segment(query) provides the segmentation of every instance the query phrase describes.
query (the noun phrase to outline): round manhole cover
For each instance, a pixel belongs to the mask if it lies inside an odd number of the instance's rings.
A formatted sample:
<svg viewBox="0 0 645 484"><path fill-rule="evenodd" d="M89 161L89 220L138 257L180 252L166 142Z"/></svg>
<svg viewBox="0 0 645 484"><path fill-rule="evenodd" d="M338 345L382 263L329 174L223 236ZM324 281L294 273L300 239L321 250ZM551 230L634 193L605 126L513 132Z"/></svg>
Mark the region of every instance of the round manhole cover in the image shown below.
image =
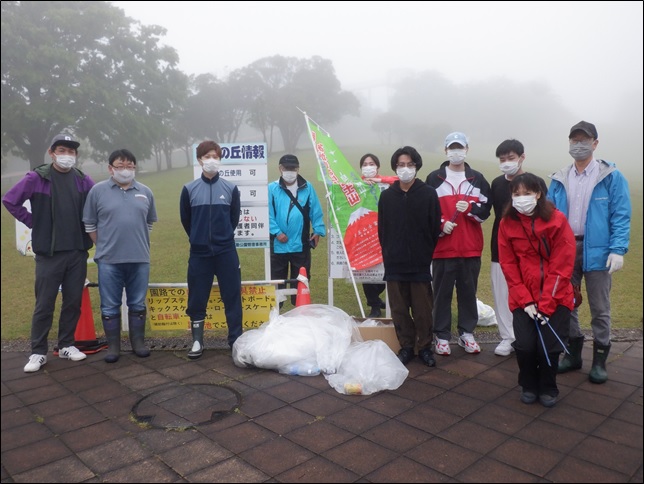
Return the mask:
<svg viewBox="0 0 645 484"><path fill-rule="evenodd" d="M139 423L169 430L186 430L219 420L233 413L241 406L241 395L236 390L222 385L204 384L171 385L170 386L145 396L134 405L132 412L134 419Z"/></svg>

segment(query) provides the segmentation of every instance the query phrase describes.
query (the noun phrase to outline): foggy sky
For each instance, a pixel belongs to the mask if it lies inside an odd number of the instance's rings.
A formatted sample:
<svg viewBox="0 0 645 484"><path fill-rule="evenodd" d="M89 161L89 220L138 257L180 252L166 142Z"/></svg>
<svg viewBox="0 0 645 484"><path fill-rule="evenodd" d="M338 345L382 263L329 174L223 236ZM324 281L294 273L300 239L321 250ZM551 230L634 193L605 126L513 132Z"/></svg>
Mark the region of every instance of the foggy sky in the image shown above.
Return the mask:
<svg viewBox="0 0 645 484"><path fill-rule="evenodd" d="M188 74L211 72L222 75L267 56L278 55L306 58L317 55L332 61L343 88L349 90L382 84L394 75L414 71L437 70L457 84L503 76L518 81L546 81L561 96L564 104L578 119L598 119L617 117L616 106L624 105L623 98L643 89L643 2L357 2L162 2L150 3L134 1L111 2L137 21L164 26L168 31L164 41L179 52L181 69Z"/></svg>
<svg viewBox="0 0 645 484"><path fill-rule="evenodd" d="M502 78L524 83L534 81L547 84L571 114L571 119L562 120L562 136L555 151L566 161L568 127L583 119L597 124L601 142L597 154L620 163L619 168L635 168L642 177L643 148L643 2L400 2L219 2L169 1L161 2L115 1L114 5L123 9L126 15L147 25L154 24L168 29L162 42L175 48L180 56L179 68L187 74L212 73L222 77L261 58L276 55L310 58L315 55L331 60L342 87L371 100L373 108L387 109L386 84L407 75L425 71L436 71L458 86ZM506 114L491 113L495 118ZM625 138L633 140L630 148Z"/></svg>

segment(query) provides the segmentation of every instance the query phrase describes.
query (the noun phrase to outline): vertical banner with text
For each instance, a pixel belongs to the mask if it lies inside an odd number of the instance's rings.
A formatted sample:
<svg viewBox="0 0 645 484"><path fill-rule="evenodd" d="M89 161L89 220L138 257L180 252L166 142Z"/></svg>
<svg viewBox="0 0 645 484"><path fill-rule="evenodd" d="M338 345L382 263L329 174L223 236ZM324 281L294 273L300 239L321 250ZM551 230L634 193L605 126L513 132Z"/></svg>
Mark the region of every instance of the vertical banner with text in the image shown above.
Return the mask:
<svg viewBox="0 0 645 484"><path fill-rule="evenodd" d="M329 191L331 204L339 225L340 234L346 249L351 269L358 270L373 266L382 262L381 248L378 239L377 218L378 198L380 191L377 185L369 185L363 182L359 174L354 170L329 134L308 117L306 117L309 131L315 149L317 160L322 166L326 184Z"/></svg>

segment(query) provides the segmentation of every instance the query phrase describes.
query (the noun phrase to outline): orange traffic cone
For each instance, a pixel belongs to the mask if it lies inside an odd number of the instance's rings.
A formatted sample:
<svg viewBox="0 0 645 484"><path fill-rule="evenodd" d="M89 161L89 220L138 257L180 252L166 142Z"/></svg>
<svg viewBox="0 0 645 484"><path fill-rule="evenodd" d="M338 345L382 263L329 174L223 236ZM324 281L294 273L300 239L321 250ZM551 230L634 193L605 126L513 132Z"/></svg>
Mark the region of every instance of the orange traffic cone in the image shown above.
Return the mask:
<svg viewBox="0 0 645 484"><path fill-rule="evenodd" d="M107 342L101 342L97 340L91 303L88 286L86 285L83 290L81 312L75 333L75 346L84 353L88 354L92 354L107 348Z"/></svg>
<svg viewBox="0 0 645 484"><path fill-rule="evenodd" d="M310 292L306 269L305 267L301 267L297 278L298 284L296 299L296 307L311 304Z"/></svg>

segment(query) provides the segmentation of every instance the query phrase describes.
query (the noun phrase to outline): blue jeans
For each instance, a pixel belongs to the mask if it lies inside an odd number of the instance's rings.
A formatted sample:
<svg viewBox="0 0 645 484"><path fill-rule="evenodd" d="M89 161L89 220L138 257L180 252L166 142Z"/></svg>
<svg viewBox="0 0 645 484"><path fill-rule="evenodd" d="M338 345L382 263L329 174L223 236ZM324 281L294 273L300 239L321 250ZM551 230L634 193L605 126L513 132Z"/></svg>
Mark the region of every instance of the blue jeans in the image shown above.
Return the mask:
<svg viewBox="0 0 645 484"><path fill-rule="evenodd" d="M129 312L135 312L139 313L145 311L146 307L145 303L149 280L150 263L129 263L111 264L97 261L101 314L105 316L114 317L120 316L121 310L123 289L125 288L128 308Z"/></svg>

